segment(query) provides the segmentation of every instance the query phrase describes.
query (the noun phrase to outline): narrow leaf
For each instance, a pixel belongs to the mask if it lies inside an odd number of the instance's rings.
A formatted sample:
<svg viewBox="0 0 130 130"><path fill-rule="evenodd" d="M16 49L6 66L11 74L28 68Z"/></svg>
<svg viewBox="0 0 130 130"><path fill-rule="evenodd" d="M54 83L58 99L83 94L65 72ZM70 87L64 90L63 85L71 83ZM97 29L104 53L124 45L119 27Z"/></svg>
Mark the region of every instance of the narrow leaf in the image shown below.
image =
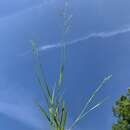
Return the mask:
<svg viewBox="0 0 130 130"><path fill-rule="evenodd" d="M40 110L42 114L46 117L49 122L51 122L50 118L49 118L48 114L41 105L37 102L36 103Z"/></svg>

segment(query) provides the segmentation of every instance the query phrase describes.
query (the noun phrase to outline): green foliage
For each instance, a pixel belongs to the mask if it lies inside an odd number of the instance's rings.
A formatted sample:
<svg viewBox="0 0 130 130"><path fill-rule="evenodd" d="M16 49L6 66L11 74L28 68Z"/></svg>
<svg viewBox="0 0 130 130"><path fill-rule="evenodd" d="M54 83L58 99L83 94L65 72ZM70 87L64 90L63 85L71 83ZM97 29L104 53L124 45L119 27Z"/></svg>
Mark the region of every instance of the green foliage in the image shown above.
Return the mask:
<svg viewBox="0 0 130 130"><path fill-rule="evenodd" d="M113 124L112 129L113 130L130 130L130 89L128 89L128 93L124 96L124 95L119 98L116 102L114 107L113 108L113 112L115 117L117 117L118 121L117 119L117 123Z"/></svg>

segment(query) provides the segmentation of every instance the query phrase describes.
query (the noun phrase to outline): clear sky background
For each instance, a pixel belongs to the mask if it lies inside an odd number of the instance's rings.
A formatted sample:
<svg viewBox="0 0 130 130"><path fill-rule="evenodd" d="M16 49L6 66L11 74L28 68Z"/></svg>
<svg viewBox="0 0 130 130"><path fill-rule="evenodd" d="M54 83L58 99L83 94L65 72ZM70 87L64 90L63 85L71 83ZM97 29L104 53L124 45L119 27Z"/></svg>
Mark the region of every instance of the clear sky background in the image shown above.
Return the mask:
<svg viewBox="0 0 130 130"><path fill-rule="evenodd" d="M70 0L69 5L73 16L71 32L67 35L66 40L68 42L66 58L64 85L64 92L65 98L69 112L69 125L80 111L83 104L103 78L110 74L114 75L105 87L97 96L95 103L105 97L110 96L103 106L89 114L85 119L81 121L75 130L110 130L112 125L115 120L112 113L112 107L116 99L121 95L127 91L127 89L130 85L130 14L129 16L130 8L130 1L128 0ZM60 60L60 47L57 45L61 37L61 31L63 28L63 19L59 16L60 11L63 7L63 1L59 0L0 0L0 130L49 130L47 123L40 114L34 102L37 99L41 101L40 92L35 85L35 77L32 54L30 51L31 49L31 45L30 40L35 39L40 47L42 48L40 54L42 64L43 63L46 75L51 86L54 80L54 75L58 70Z"/></svg>

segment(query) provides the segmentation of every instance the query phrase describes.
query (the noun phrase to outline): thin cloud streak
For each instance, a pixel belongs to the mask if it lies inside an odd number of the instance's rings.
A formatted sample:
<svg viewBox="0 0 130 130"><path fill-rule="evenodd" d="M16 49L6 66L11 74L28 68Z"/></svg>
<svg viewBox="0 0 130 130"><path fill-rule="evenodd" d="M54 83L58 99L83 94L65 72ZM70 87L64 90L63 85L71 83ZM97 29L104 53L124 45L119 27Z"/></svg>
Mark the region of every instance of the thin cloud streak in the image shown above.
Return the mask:
<svg viewBox="0 0 130 130"><path fill-rule="evenodd" d="M103 38L101 39L112 37L126 33L130 32L130 27L126 27L118 30L115 30L110 32L106 32L92 33L83 37L70 41L64 43L66 44L64 45L69 46L75 44L83 44L81 42L85 41L86 40L97 38ZM39 48L41 49L38 50L42 51L46 51L50 49L59 48L63 46L63 44L61 44L60 42L55 44L50 45L46 45Z"/></svg>
<svg viewBox="0 0 130 130"><path fill-rule="evenodd" d="M51 49L55 49L63 47L65 45L65 46L69 46L77 44L83 44L82 42L90 39L101 38L101 39L108 38L120 35L127 33L129 33L130 31L130 26L123 26L125 27L117 30L116 30L108 32L104 32L92 33L87 35L83 37L78 38L71 41L68 41L64 42L65 44L62 44L59 42L48 45L44 45L40 47L39 46L39 51L47 51ZM23 53L18 55L19 56L25 56L31 53L31 50L29 50ZM86 44L86 43L87 42L83 43Z"/></svg>
<svg viewBox="0 0 130 130"><path fill-rule="evenodd" d="M43 6L47 4L47 1L45 1L41 3L30 7L24 9L17 12L13 13L12 14L1 17L0 16L0 21L5 20L12 17L21 15L28 12L38 9L42 8Z"/></svg>
<svg viewBox="0 0 130 130"><path fill-rule="evenodd" d="M38 118L38 117L35 112L35 111L28 107L18 105L17 103L17 105L15 104L4 103L0 102L0 113L4 113L3 114L8 116L14 119L34 128L40 129L40 130L45 128L46 129L45 127L47 127L46 124L44 128L43 125L43 121Z"/></svg>

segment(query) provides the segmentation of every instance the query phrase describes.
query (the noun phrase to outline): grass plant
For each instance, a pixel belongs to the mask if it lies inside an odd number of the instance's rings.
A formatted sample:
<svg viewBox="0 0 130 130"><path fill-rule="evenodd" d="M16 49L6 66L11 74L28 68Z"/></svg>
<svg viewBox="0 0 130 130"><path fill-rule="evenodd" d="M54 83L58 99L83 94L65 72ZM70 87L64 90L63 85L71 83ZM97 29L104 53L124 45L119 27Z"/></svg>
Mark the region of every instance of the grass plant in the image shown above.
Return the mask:
<svg viewBox="0 0 130 130"><path fill-rule="evenodd" d="M44 71L41 64L39 63L39 50L35 42L32 42L33 54L36 61L38 61L35 65L36 69L36 77L40 87L41 87L42 92L46 103L47 109L44 108L46 107L40 104L42 103L36 102L36 103L39 109L43 116L47 119L50 126L50 130L71 130L84 118L92 111L102 105L106 99L105 97L102 101L100 101L92 107L90 107L90 106L97 94L105 85L107 81L111 79L112 75L105 77L98 87L97 87L88 100L87 100L78 116L75 119L72 124L69 128L66 128L66 126L68 119L68 112L66 108L66 105L61 93L62 89L63 78L64 74L65 58L65 46L64 39L65 35L68 31L70 27L70 24L69 24L72 17L72 15L70 15L68 16L66 12L68 5L68 1L65 5L65 8L62 14L62 15L64 19L64 29L61 42L63 44L61 58L62 56L62 58L59 70L58 77L59 77L58 80L55 81L55 87L50 87L47 80L46 79L44 73Z"/></svg>
<svg viewBox="0 0 130 130"><path fill-rule="evenodd" d="M46 111L44 106L43 106L38 102L36 102L36 103L44 117L48 120L50 127L51 130L72 130L78 123L92 111L102 105L106 99L106 98L100 101L92 107L90 107L91 104L94 100L98 92L105 86L106 82L110 80L112 76L112 75L105 77L98 87L93 92L89 99L88 99L84 105L84 106L79 114L73 122L71 126L67 129L66 129L66 125L68 117L68 112L66 108L65 102L62 96L61 92L63 79L64 70L64 66L63 62L60 66L59 77L57 81L55 83L56 88L55 86L54 88L50 87L45 77L43 69L41 64L40 63L36 63L35 65L36 69L36 74L37 80L42 91L47 106L47 110ZM35 43L33 43L33 53L36 60L39 61L38 48L37 48Z"/></svg>

